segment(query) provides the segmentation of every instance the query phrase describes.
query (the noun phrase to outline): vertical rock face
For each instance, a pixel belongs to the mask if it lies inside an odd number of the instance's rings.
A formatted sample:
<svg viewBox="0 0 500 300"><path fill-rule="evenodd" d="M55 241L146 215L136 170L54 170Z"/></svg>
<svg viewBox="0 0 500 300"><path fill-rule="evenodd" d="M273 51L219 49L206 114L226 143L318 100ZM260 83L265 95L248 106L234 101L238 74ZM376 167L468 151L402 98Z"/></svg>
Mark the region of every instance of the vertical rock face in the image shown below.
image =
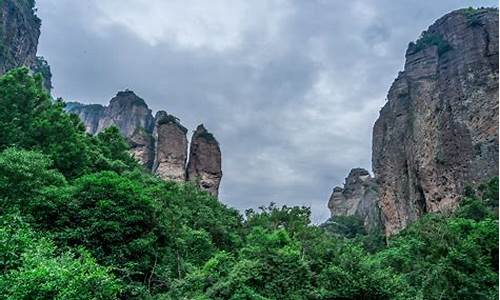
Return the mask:
<svg viewBox="0 0 500 300"><path fill-rule="evenodd" d="M10 69L22 66L26 66L30 67L34 65L36 61L36 55L41 21L34 13L33 9L34 5L34 1L5 0L0 2L0 75Z"/></svg>
<svg viewBox="0 0 500 300"><path fill-rule="evenodd" d="M80 119L84 125L87 133L92 134L96 134L99 123L103 117L104 119L105 107L99 104L92 104L86 105L76 102L68 102L65 107L66 111L74 114L78 115Z"/></svg>
<svg viewBox="0 0 500 300"><path fill-rule="evenodd" d="M132 91L127 90L118 92L116 96L111 99L109 106L105 108L104 117L100 119L97 128L97 132L114 125L118 127L123 135L127 137L131 137L136 133L137 129L141 129L147 132L151 132L154 122L151 111L143 100Z"/></svg>
<svg viewBox="0 0 500 300"><path fill-rule="evenodd" d="M222 176L221 163L221 152L217 141L212 134L207 131L203 125L199 125L193 134L191 142L189 160L187 168L187 180L194 182L203 190L207 191L217 197L218 195L218 190Z"/></svg>
<svg viewBox="0 0 500 300"><path fill-rule="evenodd" d="M35 73L41 73L46 90L50 92L52 87L51 82L51 74L50 67L44 57L36 57L41 22L34 12L34 0L28 0L22 1L16 0L4 0L0 2L0 75L11 69L24 66L28 67Z"/></svg>
<svg viewBox="0 0 500 300"><path fill-rule="evenodd" d="M378 186L367 170L359 168L356 168L351 170L344 183L344 187L335 187L328 203L328 205L332 217L339 216L357 216L363 220L365 228L370 231L381 227L380 211L377 205L378 197Z"/></svg>
<svg viewBox="0 0 500 300"><path fill-rule="evenodd" d="M66 107L67 111L78 115L84 124L87 132L91 134L96 134L111 126L116 126L127 139L131 146L131 153L139 162L147 168L151 169L154 158L154 142L151 134L154 122L151 111L143 100L131 91L127 90L118 92L116 96L111 99L110 103L107 107L97 104L84 105L79 103L73 102L68 103Z"/></svg>
<svg viewBox="0 0 500 300"><path fill-rule="evenodd" d="M156 149L153 172L163 179L178 181L186 181L186 166L188 142L186 137L187 129L180 124L177 118L163 111L159 111L156 115L155 122L154 136L156 141Z"/></svg>
<svg viewBox="0 0 500 300"><path fill-rule="evenodd" d="M386 235L397 232L426 212L447 211L456 208L465 184L474 184L498 174L498 9L464 9L447 14L432 25L416 43L409 43L404 71L400 73L390 89L387 102L382 109L373 129L373 169L380 187L379 205L383 214Z"/></svg>
<svg viewBox="0 0 500 300"><path fill-rule="evenodd" d="M144 167L163 179L181 182L189 180L197 183L200 189L208 191L213 195L217 196L222 173L221 168L221 154L218 142L202 125L198 126L192 138L188 164L186 165L188 153L187 129L179 123L179 119L162 111L158 111L154 118L145 102L131 91L123 91L118 93L110 102L109 106L94 104L85 105L77 102L69 102L66 106L66 111L78 115L89 134L96 134L111 126L116 126L127 139L131 147L131 153Z"/></svg>

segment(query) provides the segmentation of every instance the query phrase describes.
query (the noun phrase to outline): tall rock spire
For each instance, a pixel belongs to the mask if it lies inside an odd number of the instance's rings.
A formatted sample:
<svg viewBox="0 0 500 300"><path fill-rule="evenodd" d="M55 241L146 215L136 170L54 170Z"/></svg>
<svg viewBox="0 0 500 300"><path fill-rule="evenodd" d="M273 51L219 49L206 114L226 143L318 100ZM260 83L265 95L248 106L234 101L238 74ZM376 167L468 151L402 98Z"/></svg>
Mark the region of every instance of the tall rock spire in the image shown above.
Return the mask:
<svg viewBox="0 0 500 300"><path fill-rule="evenodd" d="M188 142L186 137L187 129L181 125L176 117L169 115L164 111L159 111L155 117L155 128L153 134L156 142L155 149L155 159L153 167L153 172L163 179L178 181L186 181L186 166Z"/></svg>
<svg viewBox="0 0 500 300"><path fill-rule="evenodd" d="M193 134L191 141L189 160L187 168L187 180L195 183L203 190L207 191L216 197L218 196L218 190L222 176L221 163L221 153L219 144L212 134L207 131L203 125L199 125Z"/></svg>

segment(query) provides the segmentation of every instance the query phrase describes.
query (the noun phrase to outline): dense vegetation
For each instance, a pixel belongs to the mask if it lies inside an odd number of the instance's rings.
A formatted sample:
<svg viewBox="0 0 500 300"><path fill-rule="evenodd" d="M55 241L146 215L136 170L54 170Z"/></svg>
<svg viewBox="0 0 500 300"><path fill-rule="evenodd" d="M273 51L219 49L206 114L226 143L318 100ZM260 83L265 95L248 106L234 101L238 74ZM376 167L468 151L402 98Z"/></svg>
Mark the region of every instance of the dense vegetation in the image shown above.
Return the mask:
<svg viewBox="0 0 500 300"><path fill-rule="evenodd" d="M230 299L234 300L299 299L496 299L498 291L498 221L492 210L498 209L498 178L476 190L469 188L462 206L452 216L430 214L387 241L378 233L366 233L357 219L347 218L331 220L323 227L311 226L309 208L269 206L258 211L248 210L244 217L193 186L162 181L143 171L128 154L126 142L113 127L94 137L84 133L83 127L76 117L64 113L62 101L52 101L42 87L41 76L31 77L26 69L15 69L0 78L0 268L0 299Z"/></svg>

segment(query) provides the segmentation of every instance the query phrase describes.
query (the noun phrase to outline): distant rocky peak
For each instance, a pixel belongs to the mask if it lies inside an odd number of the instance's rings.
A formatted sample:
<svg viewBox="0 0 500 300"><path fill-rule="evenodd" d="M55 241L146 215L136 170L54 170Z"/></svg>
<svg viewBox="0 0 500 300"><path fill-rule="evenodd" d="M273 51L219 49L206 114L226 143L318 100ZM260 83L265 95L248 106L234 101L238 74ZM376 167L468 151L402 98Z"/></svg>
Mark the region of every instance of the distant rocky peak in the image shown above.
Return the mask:
<svg viewBox="0 0 500 300"><path fill-rule="evenodd" d="M331 217L342 216L354 216L360 218L367 230L374 230L381 227L380 211L377 205L378 199L378 187L375 181L367 170L360 168L354 168L349 173L344 183L343 187L337 186L334 188L328 204L331 213Z"/></svg>
<svg viewBox="0 0 500 300"><path fill-rule="evenodd" d="M138 96L131 90L125 89L127 90L117 92L116 96L111 99L109 107L113 106L118 105L122 107L139 106L144 107L150 111L146 103L143 99Z"/></svg>

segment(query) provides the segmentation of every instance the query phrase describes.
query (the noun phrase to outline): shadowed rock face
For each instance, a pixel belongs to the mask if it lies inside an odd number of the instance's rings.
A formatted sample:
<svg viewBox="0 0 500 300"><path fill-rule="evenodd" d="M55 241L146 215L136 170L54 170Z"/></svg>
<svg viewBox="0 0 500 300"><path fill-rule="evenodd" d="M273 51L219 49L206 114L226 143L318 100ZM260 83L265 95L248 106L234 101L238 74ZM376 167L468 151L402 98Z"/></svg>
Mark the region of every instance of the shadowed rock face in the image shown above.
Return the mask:
<svg viewBox="0 0 500 300"><path fill-rule="evenodd" d="M30 67L34 65L36 61L36 56L39 34L40 36L40 19L33 13L33 4L28 1L5 0L0 2L0 75L10 69L22 66L26 66Z"/></svg>
<svg viewBox="0 0 500 300"><path fill-rule="evenodd" d="M382 210L386 234L394 234L427 212L454 210L467 183L475 184L498 174L498 11L490 9L476 10L459 10L446 15L434 23L417 43L409 43L404 71L400 73L390 89L387 102L382 109L373 129L373 169L380 187L379 205Z"/></svg>
<svg viewBox="0 0 500 300"><path fill-rule="evenodd" d="M153 135L156 141L156 147L155 160L153 168L153 172L163 179L178 181L186 181L186 166L188 142L186 137L187 129L180 124L177 118L163 111L159 111L156 115L155 120L155 127Z"/></svg>
<svg viewBox="0 0 500 300"><path fill-rule="evenodd" d="M42 75L44 82L44 86L49 92L51 89L51 74L49 66L43 57L36 57L41 22L34 12L34 1L4 0L0 2L0 75L11 69L19 67L26 66L34 72Z"/></svg>
<svg viewBox="0 0 500 300"><path fill-rule="evenodd" d="M377 205L378 197L378 186L367 170L359 168L356 168L351 170L344 183L344 187L335 187L329 200L328 205L332 217L339 216L357 216L363 220L365 228L369 231L374 230L381 227L380 211Z"/></svg>
<svg viewBox="0 0 500 300"><path fill-rule="evenodd" d="M105 106L98 104L92 104L86 105L76 102L67 102L66 105L65 110L70 113L77 114L85 127L86 132L90 134L96 134L101 119L104 118L105 110Z"/></svg>
<svg viewBox="0 0 500 300"><path fill-rule="evenodd" d="M187 170L187 180L194 182L203 190L210 192L214 196L218 197L218 190L222 176L221 163L221 152L218 143L212 135L212 134L207 131L203 125L199 125L192 136L189 159Z"/></svg>

